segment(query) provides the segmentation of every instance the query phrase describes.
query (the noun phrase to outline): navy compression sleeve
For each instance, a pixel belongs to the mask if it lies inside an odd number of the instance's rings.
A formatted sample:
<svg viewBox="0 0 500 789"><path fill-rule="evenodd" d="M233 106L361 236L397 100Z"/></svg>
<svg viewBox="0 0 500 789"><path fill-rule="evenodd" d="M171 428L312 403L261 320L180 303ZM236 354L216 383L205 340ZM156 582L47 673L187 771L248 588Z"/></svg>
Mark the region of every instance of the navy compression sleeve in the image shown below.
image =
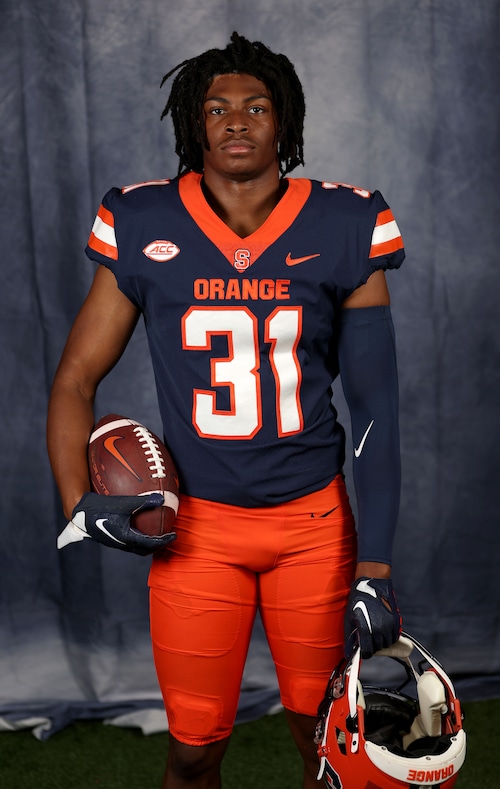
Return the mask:
<svg viewBox="0 0 500 789"><path fill-rule="evenodd" d="M358 509L358 561L372 561L391 564L392 546L399 508L401 476L398 413L399 402L394 330L390 309L387 305L373 307L343 309L340 320L338 349L340 373L345 397L350 411L354 452L353 473Z"/></svg>

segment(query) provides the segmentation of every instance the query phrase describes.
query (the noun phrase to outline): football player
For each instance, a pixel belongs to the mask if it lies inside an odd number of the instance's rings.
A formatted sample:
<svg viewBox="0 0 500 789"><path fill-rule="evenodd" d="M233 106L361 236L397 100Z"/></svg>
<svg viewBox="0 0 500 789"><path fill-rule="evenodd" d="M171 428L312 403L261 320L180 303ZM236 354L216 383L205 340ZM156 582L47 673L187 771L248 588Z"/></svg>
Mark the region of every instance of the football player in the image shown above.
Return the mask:
<svg viewBox="0 0 500 789"><path fill-rule="evenodd" d="M398 513L400 481L397 374L394 335L384 270L399 268L404 257L401 235L391 211L381 194L341 183L286 177L303 159L304 93L293 66L286 57L234 33L226 49L213 49L180 64L163 79L174 78L164 113L172 115L179 161L178 177L110 189L100 206L87 246L87 255L99 264L91 290L73 326L55 378L49 407L48 446L65 513L76 529L100 541L97 520L117 536L105 542L139 552L154 552L150 576L151 630L155 662L169 720L170 746L163 788L220 787L220 766L235 719L243 670L256 612L260 612L276 668L283 706L304 765L304 789L315 787L318 761L314 739L317 709L333 666L356 640L365 658L398 639L401 619L390 580L392 542ZM85 448L94 422L93 403L97 387L123 353L140 316L144 315L166 441L179 471L181 492L175 539L139 537L130 528L130 515L138 501L90 494ZM344 484L345 436L332 403L332 384L340 375L351 415L354 452L354 475L359 516L356 530Z"/></svg>

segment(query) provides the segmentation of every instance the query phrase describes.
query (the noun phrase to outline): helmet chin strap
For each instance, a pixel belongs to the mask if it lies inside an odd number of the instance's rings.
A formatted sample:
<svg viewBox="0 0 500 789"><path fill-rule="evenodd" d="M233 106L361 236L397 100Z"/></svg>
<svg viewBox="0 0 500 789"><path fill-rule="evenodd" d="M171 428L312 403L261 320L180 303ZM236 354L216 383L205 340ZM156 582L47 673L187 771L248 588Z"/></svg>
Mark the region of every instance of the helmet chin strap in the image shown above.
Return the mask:
<svg viewBox="0 0 500 789"><path fill-rule="evenodd" d="M349 717L352 721L356 721L357 715L358 675L359 677L361 650L359 646L355 652L351 662L350 672L350 680L348 684L348 695ZM353 753L357 752L359 745L359 734L357 730L352 734L351 745L351 752Z"/></svg>
<svg viewBox="0 0 500 789"><path fill-rule="evenodd" d="M350 679L348 687L348 695L349 717L352 722L356 721L357 717L357 709L358 705L364 706L363 692L359 679L359 675L361 660L361 648L357 646L353 655L349 671ZM414 648L414 641L403 633L398 640L389 647L380 650L373 656L385 656L406 661L411 668L416 678L418 687L419 676L416 672L409 658ZM422 654L437 671L443 677L443 673L439 665L425 649L415 642L418 648L422 649ZM356 726L356 730L352 733L351 744L350 748L352 753L356 753L359 748L359 733Z"/></svg>

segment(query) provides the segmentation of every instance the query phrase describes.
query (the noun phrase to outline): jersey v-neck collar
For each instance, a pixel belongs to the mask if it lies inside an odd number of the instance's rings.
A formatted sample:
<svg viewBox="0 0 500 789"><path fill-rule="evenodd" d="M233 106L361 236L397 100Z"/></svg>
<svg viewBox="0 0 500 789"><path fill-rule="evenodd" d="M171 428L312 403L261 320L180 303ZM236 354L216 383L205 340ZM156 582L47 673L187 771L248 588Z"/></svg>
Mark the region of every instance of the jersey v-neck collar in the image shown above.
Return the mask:
<svg viewBox="0 0 500 789"><path fill-rule="evenodd" d="M201 230L213 243L233 266L236 251L242 248L249 251L252 263L290 227L304 206L311 192L312 186L310 179L298 178L288 179L288 189L263 224L249 236L242 238L220 219L207 202L201 187L202 174L190 172L179 179L179 195L184 206Z"/></svg>

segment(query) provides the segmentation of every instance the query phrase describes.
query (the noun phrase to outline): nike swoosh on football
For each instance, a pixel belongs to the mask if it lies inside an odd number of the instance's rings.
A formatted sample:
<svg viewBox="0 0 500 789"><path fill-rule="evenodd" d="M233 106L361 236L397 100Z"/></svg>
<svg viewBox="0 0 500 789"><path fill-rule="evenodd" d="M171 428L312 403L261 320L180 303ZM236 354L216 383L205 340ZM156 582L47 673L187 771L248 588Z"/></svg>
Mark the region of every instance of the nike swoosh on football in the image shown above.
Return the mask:
<svg viewBox="0 0 500 789"><path fill-rule="evenodd" d="M320 253L317 253L301 257L296 258L292 258L290 251L286 257L285 263L289 266L293 266L309 260L320 256Z"/></svg>
<svg viewBox="0 0 500 789"><path fill-rule="evenodd" d="M96 524L97 528L105 534L111 539L125 546L125 542L120 540L114 536L106 529L104 525L107 521L107 519L97 519Z"/></svg>
<svg viewBox="0 0 500 789"><path fill-rule="evenodd" d="M363 436L361 441L358 447L354 449L354 454L356 458L359 458L362 452L365 442L370 431L374 423L374 420L372 420L369 425Z"/></svg>
<svg viewBox="0 0 500 789"><path fill-rule="evenodd" d="M108 452L137 479L139 480L141 479L129 464L119 451L115 445L115 442L124 437L120 436L111 436L106 438L104 442L104 446Z"/></svg>

